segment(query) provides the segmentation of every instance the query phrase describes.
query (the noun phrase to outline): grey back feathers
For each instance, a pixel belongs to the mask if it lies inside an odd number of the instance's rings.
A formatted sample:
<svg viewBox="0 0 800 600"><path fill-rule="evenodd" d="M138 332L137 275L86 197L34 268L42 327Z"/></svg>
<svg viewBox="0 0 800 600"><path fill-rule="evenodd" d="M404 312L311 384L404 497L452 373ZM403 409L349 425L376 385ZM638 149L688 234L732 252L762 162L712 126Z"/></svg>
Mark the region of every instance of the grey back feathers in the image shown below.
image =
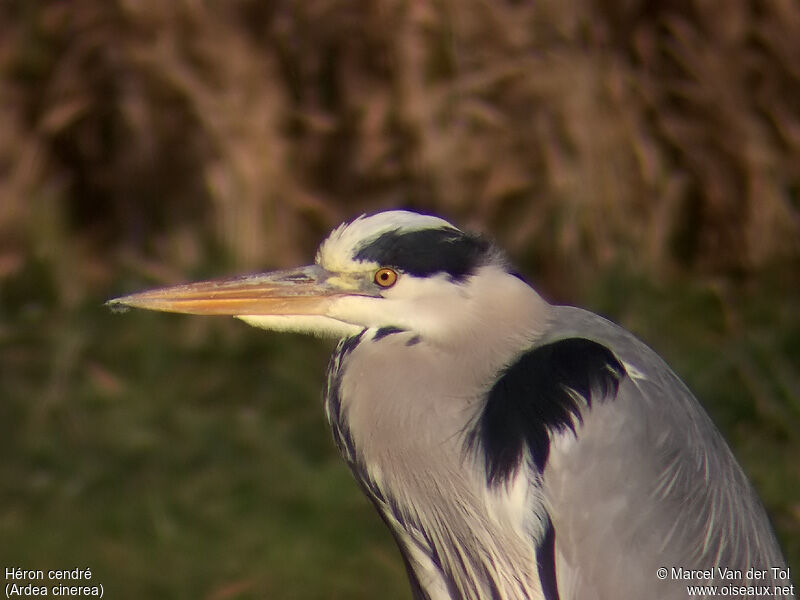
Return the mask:
<svg viewBox="0 0 800 600"><path fill-rule="evenodd" d="M553 508L551 512L559 546L557 565L564 598L687 598L686 584L726 583L721 577L725 568L746 573L749 568L764 570L786 566L764 509L721 436L689 390L654 352L621 328L581 309L559 307L550 335L561 337L577 331L611 349L630 374L621 383L614 403L593 405L575 439L562 439L555 443L543 479L543 490ZM672 579L672 569L711 569L713 581ZM666 581L653 577L660 567L671 569ZM732 583L764 585L765 581L747 582L741 576ZM767 597L792 597L775 594Z"/></svg>

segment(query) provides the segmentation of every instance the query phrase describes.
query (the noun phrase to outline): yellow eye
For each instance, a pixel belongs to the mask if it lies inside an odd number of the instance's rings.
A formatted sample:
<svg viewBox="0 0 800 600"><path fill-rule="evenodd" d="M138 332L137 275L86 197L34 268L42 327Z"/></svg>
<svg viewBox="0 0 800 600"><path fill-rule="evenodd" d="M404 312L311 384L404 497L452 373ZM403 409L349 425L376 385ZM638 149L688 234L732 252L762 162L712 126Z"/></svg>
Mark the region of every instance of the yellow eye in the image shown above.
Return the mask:
<svg viewBox="0 0 800 600"><path fill-rule="evenodd" d="M384 288L388 288L392 286L396 283L398 276L397 272L389 268L382 268L375 272L374 280L376 284Z"/></svg>

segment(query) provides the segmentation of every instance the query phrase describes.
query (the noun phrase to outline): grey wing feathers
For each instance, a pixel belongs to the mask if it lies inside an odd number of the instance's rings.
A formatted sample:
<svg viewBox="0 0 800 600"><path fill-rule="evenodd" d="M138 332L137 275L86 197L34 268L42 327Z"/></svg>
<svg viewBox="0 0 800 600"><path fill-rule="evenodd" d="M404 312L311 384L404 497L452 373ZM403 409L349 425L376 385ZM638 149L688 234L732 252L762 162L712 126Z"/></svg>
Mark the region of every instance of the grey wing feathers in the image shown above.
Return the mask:
<svg viewBox="0 0 800 600"><path fill-rule="evenodd" d="M585 414L576 438L570 432L554 435L550 459L543 475L544 494L556 533L556 568L561 599L687 598L686 584L750 584L742 578L730 582L719 578L728 570L769 569L786 566L768 519L758 497L712 422L688 389L654 352L627 332L601 318L579 309L561 308L556 313L558 336L569 335L571 329L610 348L628 370L615 400L596 405ZM678 575L688 569L711 569L714 580L682 580ZM657 569L668 568L668 578L658 579Z"/></svg>

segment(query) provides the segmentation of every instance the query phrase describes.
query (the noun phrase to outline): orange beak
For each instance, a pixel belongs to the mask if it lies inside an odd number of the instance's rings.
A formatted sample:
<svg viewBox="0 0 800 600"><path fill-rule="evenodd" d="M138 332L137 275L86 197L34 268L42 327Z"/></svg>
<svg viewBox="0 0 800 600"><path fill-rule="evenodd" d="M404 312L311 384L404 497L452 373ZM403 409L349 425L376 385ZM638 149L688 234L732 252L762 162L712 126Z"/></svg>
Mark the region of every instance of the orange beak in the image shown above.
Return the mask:
<svg viewBox="0 0 800 600"><path fill-rule="evenodd" d="M110 300L106 304L114 309L130 307L169 312L203 315L324 315L331 302L336 298L355 293L338 289L326 283L331 274L317 265L253 275L183 284L146 291Z"/></svg>

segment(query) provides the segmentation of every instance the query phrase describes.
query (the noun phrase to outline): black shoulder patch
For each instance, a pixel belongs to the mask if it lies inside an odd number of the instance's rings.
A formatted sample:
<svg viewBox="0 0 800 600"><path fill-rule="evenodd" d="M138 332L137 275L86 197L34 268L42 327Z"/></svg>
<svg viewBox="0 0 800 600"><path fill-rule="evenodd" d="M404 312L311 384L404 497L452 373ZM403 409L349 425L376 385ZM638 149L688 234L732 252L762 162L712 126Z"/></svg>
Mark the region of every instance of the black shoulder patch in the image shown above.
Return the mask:
<svg viewBox="0 0 800 600"><path fill-rule="evenodd" d="M389 266L418 277L423 277L442 272L448 274L456 280L461 280L473 273L475 269L485 262L492 246L488 241L477 235L450 228L440 228L405 232L397 230L384 233L358 250L354 259L375 262L383 266Z"/></svg>
<svg viewBox="0 0 800 600"><path fill-rule="evenodd" d="M607 347L584 338L569 338L527 351L505 370L489 391L486 403L476 425L467 438L468 447L484 453L487 481L492 486L508 480L520 465L526 446L539 472L543 472L550 452L549 430L563 431L568 428L574 430L574 422L582 420L582 397L589 408L594 400L605 400L616 396L621 379L626 375L621 363Z"/></svg>
<svg viewBox="0 0 800 600"><path fill-rule="evenodd" d="M559 600L555 563L555 532L552 523L548 515L545 525L545 530L544 535L537 546L536 552L537 568L542 589L545 600Z"/></svg>

